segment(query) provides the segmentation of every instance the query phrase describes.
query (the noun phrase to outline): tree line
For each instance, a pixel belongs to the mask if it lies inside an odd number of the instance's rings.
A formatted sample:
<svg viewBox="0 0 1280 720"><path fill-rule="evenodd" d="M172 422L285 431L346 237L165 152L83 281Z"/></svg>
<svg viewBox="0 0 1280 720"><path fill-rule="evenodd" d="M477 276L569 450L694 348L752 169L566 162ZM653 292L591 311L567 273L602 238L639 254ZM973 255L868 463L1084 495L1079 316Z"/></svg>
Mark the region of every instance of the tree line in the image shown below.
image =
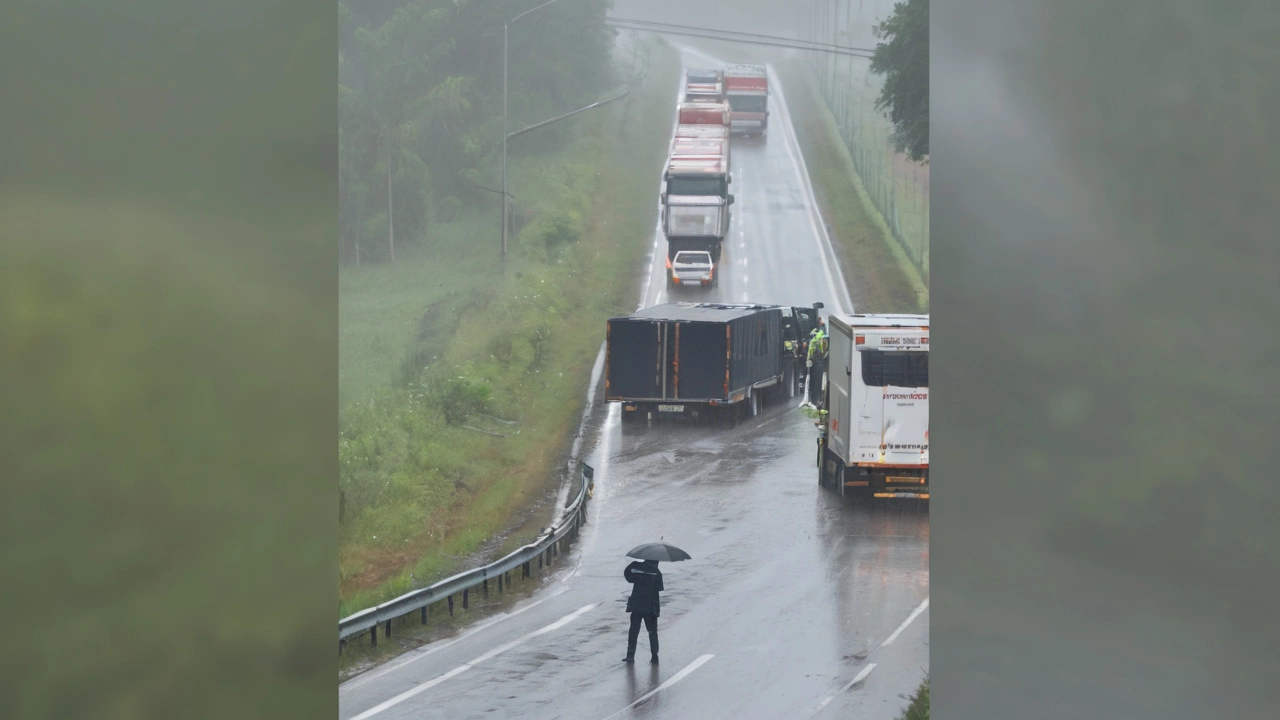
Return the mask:
<svg viewBox="0 0 1280 720"><path fill-rule="evenodd" d="M877 43L870 70L886 75L886 79L876 105L878 109L887 110L894 127L893 140L897 151L906 153L912 160L920 162L929 155L929 0L907 0L895 3L893 14L874 28L875 36L884 42Z"/></svg>
<svg viewBox="0 0 1280 720"><path fill-rule="evenodd" d="M394 260L397 247L428 244L433 223L452 221L469 207L496 202L497 173L502 137L503 23L546 0L339 0L339 254L344 265ZM609 0L560 0L512 24L509 35L508 110L511 130L576 108L594 100L613 83L611 61L612 31L603 24Z"/></svg>

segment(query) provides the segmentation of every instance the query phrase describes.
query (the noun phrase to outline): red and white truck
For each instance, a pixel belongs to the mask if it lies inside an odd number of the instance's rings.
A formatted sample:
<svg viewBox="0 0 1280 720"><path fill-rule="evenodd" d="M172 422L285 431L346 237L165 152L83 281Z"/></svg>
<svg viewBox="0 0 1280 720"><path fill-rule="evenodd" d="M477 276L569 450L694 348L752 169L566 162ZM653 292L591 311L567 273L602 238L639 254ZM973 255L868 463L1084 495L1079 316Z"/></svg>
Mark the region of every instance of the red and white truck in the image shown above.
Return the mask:
<svg viewBox="0 0 1280 720"><path fill-rule="evenodd" d="M675 133L675 138L691 138L695 139L700 138L723 139L727 140L730 136L728 126L717 124L678 124Z"/></svg>
<svg viewBox="0 0 1280 720"><path fill-rule="evenodd" d="M734 65L724 71L724 83L726 99L731 108L731 131L761 136L767 132L768 118L768 77L766 68L762 65Z"/></svg>
<svg viewBox="0 0 1280 720"><path fill-rule="evenodd" d="M718 102L723 100L723 71L707 69L689 69L686 73L686 81L684 95L684 101L707 100Z"/></svg>
<svg viewBox="0 0 1280 720"><path fill-rule="evenodd" d="M731 107L727 102L688 102L679 104L677 110L677 124L704 125L720 125L728 128L731 124Z"/></svg>
<svg viewBox="0 0 1280 720"><path fill-rule="evenodd" d="M845 495L856 494L878 498L929 498L929 315L906 314L831 315L828 319L829 341L823 405L826 414L819 422L818 454L819 484Z"/></svg>

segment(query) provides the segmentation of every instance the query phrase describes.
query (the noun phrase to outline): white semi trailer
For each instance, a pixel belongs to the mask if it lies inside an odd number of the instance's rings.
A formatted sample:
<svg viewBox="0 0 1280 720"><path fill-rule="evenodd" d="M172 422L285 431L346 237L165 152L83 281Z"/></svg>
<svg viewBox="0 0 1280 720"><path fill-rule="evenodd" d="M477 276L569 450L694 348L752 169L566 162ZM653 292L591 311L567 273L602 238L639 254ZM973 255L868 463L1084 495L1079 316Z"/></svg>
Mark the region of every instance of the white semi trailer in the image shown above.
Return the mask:
<svg viewBox="0 0 1280 720"><path fill-rule="evenodd" d="M819 484L845 495L855 494L879 498L894 497L928 499L929 440L928 381L929 353L929 315L906 314L830 315L828 324L830 333L824 402L825 416L819 422L818 454Z"/></svg>

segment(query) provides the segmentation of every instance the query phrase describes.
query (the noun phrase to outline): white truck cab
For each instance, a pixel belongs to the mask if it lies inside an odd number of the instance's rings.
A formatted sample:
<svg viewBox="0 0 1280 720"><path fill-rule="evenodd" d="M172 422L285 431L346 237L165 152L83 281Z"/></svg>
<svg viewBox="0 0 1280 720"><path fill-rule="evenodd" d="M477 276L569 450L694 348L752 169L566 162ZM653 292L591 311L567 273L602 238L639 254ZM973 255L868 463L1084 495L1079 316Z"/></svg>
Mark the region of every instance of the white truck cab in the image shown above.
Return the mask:
<svg viewBox="0 0 1280 720"><path fill-rule="evenodd" d="M819 483L847 495L852 491L877 497L928 498L929 434L928 396L929 392L929 316L912 314L857 314L830 316L826 391L824 398L825 418L819 422Z"/></svg>

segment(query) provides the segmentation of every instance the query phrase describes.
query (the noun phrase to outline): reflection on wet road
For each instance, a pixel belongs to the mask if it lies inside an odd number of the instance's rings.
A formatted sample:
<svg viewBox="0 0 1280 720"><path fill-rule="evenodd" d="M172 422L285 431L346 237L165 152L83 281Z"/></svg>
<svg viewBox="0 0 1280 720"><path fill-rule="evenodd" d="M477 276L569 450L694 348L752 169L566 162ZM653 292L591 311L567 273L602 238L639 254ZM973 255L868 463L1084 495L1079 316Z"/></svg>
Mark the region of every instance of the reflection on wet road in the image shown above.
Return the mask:
<svg viewBox="0 0 1280 720"><path fill-rule="evenodd" d="M340 716L345 719L524 717L535 718L736 718L835 717L894 718L928 668L929 526L927 508L892 504L867 508L846 503L817 485L814 426L789 401L731 429L672 425L621 429L616 405L596 413L596 440L584 459L597 470L589 524L562 566L518 612L459 639L418 650L391 668L359 676L340 688ZM737 199L722 284L703 297L805 305L821 300L830 309L849 308L848 295L816 215L775 75L774 107L768 140L734 142L734 189ZM641 632L636 665L624 665L629 585L621 578L627 549L661 538L690 552L694 560L662 565L665 581L660 621L661 665L647 664L647 636ZM656 261L651 263L643 306L667 301L660 235L655 235ZM685 65L706 65L707 57L686 51Z"/></svg>

